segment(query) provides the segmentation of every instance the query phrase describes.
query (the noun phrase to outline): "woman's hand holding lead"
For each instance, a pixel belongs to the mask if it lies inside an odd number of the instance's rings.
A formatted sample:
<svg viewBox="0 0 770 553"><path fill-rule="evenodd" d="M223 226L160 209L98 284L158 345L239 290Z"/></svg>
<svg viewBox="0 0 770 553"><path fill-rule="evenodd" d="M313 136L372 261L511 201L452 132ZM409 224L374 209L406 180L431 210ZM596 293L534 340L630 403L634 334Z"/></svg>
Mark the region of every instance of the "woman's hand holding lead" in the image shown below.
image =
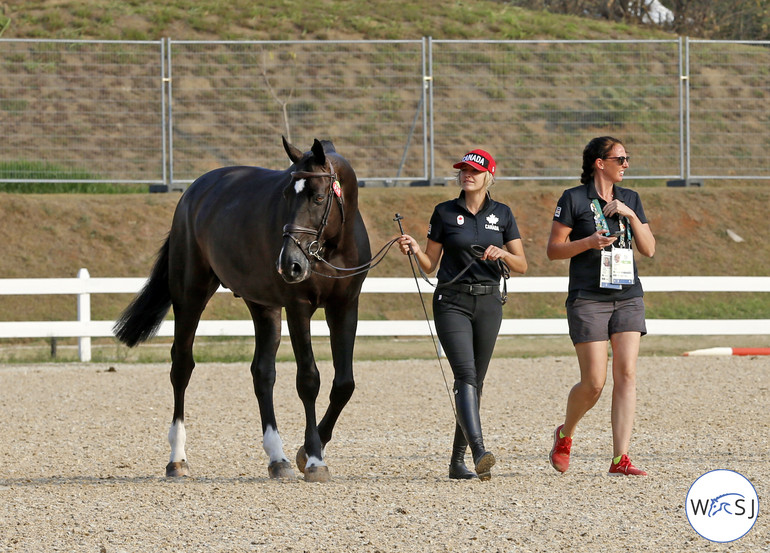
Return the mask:
<svg viewBox="0 0 770 553"><path fill-rule="evenodd" d="M399 247L404 255L409 255L413 253L416 254L419 250L419 246L416 240L410 236L405 234L398 239Z"/></svg>

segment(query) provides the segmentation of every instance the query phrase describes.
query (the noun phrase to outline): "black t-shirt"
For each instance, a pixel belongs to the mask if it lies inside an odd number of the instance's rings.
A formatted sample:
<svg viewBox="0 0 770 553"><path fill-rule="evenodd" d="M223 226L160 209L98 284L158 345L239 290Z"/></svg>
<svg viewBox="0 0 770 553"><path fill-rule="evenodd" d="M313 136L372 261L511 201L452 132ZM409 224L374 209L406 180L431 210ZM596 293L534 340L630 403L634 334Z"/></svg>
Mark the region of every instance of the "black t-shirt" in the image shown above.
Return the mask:
<svg viewBox="0 0 770 553"><path fill-rule="evenodd" d="M634 285L623 285L621 290L603 288L599 287L600 275L601 250L589 249L570 258L568 303L577 298L583 298L600 301L614 301L643 296L643 290L638 277L637 267L634 259ZM608 203L600 198L592 182L566 190L558 201L553 220L563 224L572 229L569 235L570 241L576 241L596 233L594 214L591 208L592 200L597 199L602 209ZM615 185L613 189L614 196L634 211L642 223L648 223L638 192ZM620 230L619 216L606 217L607 224L611 233ZM631 227L626 220L626 226ZM625 246L631 247L632 243ZM620 239L615 242L616 246Z"/></svg>
<svg viewBox="0 0 770 553"><path fill-rule="evenodd" d="M506 205L495 201L488 195L482 208L474 215L466 209L464 190L458 198L437 205L431 217L428 238L443 245L443 252L437 277L440 282L449 282L475 259L475 263L458 279L458 283L487 285L500 283L501 274L496 261L481 261L474 255L471 246L478 245L485 249L491 244L501 248L509 241L520 238L519 231L511 209Z"/></svg>

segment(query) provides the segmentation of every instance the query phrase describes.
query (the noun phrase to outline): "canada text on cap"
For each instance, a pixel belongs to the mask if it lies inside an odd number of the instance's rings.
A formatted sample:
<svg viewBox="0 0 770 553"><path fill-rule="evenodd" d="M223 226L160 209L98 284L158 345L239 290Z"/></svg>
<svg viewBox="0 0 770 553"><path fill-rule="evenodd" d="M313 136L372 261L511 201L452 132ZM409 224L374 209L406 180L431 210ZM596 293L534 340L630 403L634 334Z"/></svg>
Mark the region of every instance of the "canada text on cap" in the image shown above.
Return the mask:
<svg viewBox="0 0 770 553"><path fill-rule="evenodd" d="M480 171L488 171L494 175L496 167L496 164L492 156L487 152L480 149L476 149L466 154L461 161L453 165L453 168L460 169L465 164L469 165Z"/></svg>

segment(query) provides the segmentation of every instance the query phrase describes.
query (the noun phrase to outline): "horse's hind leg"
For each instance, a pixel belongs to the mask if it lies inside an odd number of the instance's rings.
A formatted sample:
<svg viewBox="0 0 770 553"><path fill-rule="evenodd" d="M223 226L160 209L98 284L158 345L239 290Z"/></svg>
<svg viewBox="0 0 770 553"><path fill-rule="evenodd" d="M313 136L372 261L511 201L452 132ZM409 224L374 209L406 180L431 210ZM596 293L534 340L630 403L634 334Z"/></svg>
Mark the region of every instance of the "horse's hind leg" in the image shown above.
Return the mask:
<svg viewBox="0 0 770 553"><path fill-rule="evenodd" d="M263 448L269 459L268 473L271 478L282 479L294 479L295 475L290 463L284 453L282 440L279 433L275 415L273 393L276 378L275 359L280 342L281 322L281 308L267 308L250 302L246 302L254 322L255 332L255 352L251 367L254 389L259 406L263 436Z"/></svg>
<svg viewBox="0 0 770 553"><path fill-rule="evenodd" d="M174 340L171 350L172 363L170 378L173 387L174 403L174 410L171 424L168 435L168 440L171 447L171 453L169 462L166 467L166 477L186 476L190 474L185 450L186 436L184 421L184 406L185 392L190 380L195 364L193 356L193 343L200 318L206 304L218 287L218 282L211 281L208 285L208 289L196 293L192 291L185 292L183 303L176 300L172 303L175 317L174 332Z"/></svg>

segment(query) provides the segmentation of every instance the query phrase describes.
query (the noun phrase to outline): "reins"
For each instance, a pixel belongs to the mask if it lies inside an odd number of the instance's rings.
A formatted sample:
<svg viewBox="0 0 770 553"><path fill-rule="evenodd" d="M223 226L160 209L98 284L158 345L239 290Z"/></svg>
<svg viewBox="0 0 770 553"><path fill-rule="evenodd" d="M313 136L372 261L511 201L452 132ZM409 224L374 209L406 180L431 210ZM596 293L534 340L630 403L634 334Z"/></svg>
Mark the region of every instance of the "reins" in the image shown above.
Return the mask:
<svg viewBox="0 0 770 553"><path fill-rule="evenodd" d="M400 236L389 241L368 261L360 265L353 267L338 267L320 256L311 254L319 261L331 268L339 272L348 272L348 274L336 275L330 275L318 272L311 268L311 272L323 277L337 279L352 277L366 272L372 269L382 262L392 246L396 242L400 239Z"/></svg>

